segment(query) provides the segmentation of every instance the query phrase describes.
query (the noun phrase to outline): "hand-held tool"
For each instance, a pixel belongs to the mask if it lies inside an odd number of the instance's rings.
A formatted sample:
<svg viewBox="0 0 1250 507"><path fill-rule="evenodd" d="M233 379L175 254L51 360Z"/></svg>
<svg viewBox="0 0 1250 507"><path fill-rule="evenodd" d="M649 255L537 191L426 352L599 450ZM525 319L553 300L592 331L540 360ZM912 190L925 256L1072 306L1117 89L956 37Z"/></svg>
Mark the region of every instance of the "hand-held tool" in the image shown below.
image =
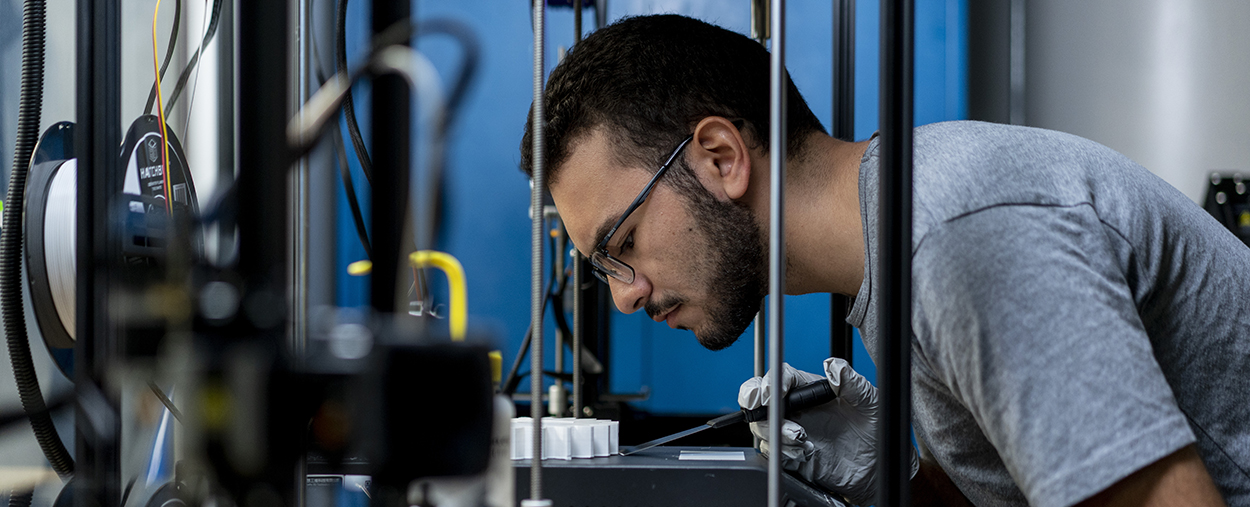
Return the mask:
<svg viewBox="0 0 1250 507"><path fill-rule="evenodd" d="M703 425L638 445L622 455L632 454L688 436L710 428L720 428L740 422L754 422L768 420L768 409L766 405L750 410L745 409L712 419ZM785 412L789 414L833 401L837 396L827 380L821 379L789 391L785 398Z"/></svg>

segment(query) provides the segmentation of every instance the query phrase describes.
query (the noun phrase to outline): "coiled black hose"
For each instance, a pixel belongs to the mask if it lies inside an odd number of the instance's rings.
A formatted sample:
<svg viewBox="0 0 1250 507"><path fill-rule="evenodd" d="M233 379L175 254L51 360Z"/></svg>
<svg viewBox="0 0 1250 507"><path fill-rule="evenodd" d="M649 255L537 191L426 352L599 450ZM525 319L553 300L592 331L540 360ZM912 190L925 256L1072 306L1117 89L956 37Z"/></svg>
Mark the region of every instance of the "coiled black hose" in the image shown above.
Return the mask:
<svg viewBox="0 0 1250 507"><path fill-rule="evenodd" d="M24 4L22 69L19 114L13 166L10 176L0 235L0 312L13 370L23 407L28 415L38 443L55 471L63 477L72 475L74 467L72 458L64 447L48 412L35 372L25 325L21 277L22 247L22 212L28 167L38 136L42 103L46 10L44 0L26 0Z"/></svg>
<svg viewBox="0 0 1250 507"><path fill-rule="evenodd" d="M30 507L33 499L33 492L23 492L25 493L12 492L9 497L8 502L8 507Z"/></svg>

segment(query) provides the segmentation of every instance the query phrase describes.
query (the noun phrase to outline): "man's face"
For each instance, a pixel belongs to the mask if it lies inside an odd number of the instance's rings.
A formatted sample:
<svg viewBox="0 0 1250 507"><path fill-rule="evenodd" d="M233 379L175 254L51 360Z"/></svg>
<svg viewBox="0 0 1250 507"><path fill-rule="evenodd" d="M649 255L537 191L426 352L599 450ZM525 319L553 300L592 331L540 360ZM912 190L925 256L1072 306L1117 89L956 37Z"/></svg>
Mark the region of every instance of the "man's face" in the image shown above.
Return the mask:
<svg viewBox="0 0 1250 507"><path fill-rule="evenodd" d="M730 346L752 321L766 288L763 237L751 210L741 203L718 200L700 184L687 165L684 154L679 154L676 164L661 179L646 201L627 218L606 246L611 255L633 267L636 279L630 285L609 277L609 285L618 309L627 314L643 308L655 321L667 321L670 327L692 330L702 345L714 351ZM575 144L551 193L574 244L585 256L598 244L599 233L612 225L643 188L662 160L647 169L620 167L613 158L606 131L598 129Z"/></svg>

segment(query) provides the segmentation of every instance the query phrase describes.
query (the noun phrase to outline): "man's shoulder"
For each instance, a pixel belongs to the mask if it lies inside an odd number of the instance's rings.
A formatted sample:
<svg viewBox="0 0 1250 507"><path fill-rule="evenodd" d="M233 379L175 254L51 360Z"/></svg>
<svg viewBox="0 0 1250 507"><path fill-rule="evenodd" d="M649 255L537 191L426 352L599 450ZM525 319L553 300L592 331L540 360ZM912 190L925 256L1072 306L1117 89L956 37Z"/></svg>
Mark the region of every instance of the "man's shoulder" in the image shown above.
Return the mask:
<svg viewBox="0 0 1250 507"><path fill-rule="evenodd" d="M1078 160L1097 160L1104 164L1106 159L1113 159L1118 163L1131 163L1128 159L1111 149L1092 140L1064 132L1041 128L976 121L961 120L941 122L923 125L915 128L913 138L917 158L972 157L998 160L1020 154L1028 154L1031 159L1043 161Z"/></svg>
<svg viewBox="0 0 1250 507"><path fill-rule="evenodd" d="M921 237L927 229L950 219L990 207L1008 205L1071 206L1100 201L1121 194L1129 181L1149 177L1147 171L1119 153L1092 141L1069 134L1042 129L971 121L960 121L926 125L916 130L914 149L914 197L916 234Z"/></svg>

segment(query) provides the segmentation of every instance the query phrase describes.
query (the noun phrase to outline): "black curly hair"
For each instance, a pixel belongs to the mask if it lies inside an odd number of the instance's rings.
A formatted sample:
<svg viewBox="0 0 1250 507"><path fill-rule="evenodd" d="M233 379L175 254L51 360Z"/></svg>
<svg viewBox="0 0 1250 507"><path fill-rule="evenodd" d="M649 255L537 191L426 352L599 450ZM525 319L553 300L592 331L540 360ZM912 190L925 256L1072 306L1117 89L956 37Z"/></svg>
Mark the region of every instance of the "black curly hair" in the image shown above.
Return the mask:
<svg viewBox="0 0 1250 507"><path fill-rule="evenodd" d="M699 121L711 115L744 121L744 136L752 147L767 151L769 120L769 54L760 44L745 36L702 21L678 15L653 15L625 18L595 32L575 46L550 75L546 90L546 181L549 186L559 176L556 171L569 154L570 143L601 125L624 141L616 144L618 163L647 167L655 164L685 138ZM798 158L807 135L825 130L787 75L788 158ZM532 171L532 134L528 120L521 144L521 169L529 175Z"/></svg>

